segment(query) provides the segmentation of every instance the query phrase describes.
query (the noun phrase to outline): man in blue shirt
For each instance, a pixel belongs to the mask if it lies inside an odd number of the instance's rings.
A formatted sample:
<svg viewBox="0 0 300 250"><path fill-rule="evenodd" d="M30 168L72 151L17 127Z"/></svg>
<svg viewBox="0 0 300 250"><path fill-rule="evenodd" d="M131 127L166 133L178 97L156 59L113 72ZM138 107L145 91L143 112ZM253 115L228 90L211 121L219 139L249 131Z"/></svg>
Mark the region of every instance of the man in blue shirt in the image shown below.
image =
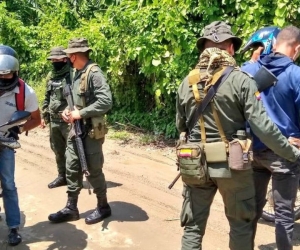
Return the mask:
<svg viewBox="0 0 300 250"><path fill-rule="evenodd" d="M260 95L264 106L269 116L272 120L286 137L300 138L300 68L293 62L299 57L300 47L300 29L294 26L288 26L281 30L278 35L276 43L274 47L274 52L268 55L262 55L256 63L248 64L242 67L242 70L253 75L263 66L273 73L278 79L277 84L264 90ZM292 241L294 222L294 210L295 200L299 183L299 167L297 163L290 162L280 157L267 147L254 135L253 140L254 161L253 164L255 188L256 188L257 214L255 228L258 220L261 216L264 206L266 202L265 198L269 181L272 175L272 187L274 203L276 232L276 241L278 250L292 250Z"/></svg>

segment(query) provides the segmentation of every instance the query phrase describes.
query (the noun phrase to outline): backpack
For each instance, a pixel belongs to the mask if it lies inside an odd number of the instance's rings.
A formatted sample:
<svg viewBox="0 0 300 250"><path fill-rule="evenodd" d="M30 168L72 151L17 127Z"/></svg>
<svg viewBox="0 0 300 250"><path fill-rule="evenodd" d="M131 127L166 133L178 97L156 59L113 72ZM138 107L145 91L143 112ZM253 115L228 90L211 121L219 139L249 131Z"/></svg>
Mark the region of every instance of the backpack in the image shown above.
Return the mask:
<svg viewBox="0 0 300 250"><path fill-rule="evenodd" d="M21 79L19 77L18 87L19 85L19 93L16 93L15 95L15 99L16 107L18 111L24 111L25 109L25 82Z"/></svg>

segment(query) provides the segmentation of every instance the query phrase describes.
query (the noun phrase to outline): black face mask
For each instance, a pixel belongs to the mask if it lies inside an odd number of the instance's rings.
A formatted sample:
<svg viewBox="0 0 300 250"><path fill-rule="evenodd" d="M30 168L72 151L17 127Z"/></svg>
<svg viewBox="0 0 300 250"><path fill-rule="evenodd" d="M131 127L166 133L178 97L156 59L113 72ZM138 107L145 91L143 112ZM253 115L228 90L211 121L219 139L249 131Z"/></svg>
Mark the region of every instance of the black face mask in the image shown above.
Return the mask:
<svg viewBox="0 0 300 250"><path fill-rule="evenodd" d="M62 61L60 62L52 62L53 67L55 71L60 71L67 63Z"/></svg>
<svg viewBox="0 0 300 250"><path fill-rule="evenodd" d="M70 59L71 58L67 58L67 64L72 68L73 68L73 64Z"/></svg>
<svg viewBox="0 0 300 250"><path fill-rule="evenodd" d="M1 78L0 81L0 90L6 91L10 91L16 87L18 83L18 79L19 79L17 74L15 73L14 72L13 78L9 79Z"/></svg>

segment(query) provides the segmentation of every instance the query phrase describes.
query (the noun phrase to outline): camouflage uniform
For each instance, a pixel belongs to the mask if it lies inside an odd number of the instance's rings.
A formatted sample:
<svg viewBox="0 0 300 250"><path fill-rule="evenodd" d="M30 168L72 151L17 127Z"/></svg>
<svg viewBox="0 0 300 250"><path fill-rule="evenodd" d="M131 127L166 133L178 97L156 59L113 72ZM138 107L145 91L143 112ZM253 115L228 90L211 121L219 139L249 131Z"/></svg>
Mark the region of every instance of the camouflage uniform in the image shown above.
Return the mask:
<svg viewBox="0 0 300 250"><path fill-rule="evenodd" d="M89 172L88 180L91 184L97 197L98 203L96 210L91 215L86 218L86 224L92 224L98 222L111 214L110 208L107 202L106 193L106 184L105 177L102 170L104 161L102 146L104 142L104 138L98 139L92 139L88 134L91 130L91 118L103 116L112 108L112 98L110 89L102 72L99 66L93 66L87 76L87 80L88 88L86 93L82 94L80 88L82 74L85 74L87 68L92 62L90 59L83 68L76 71L73 79L72 90L73 98L75 106L80 110L80 114L83 120L85 130L86 134L83 139L84 148ZM53 222L59 222L79 219L77 204L78 196L82 187L82 180L83 176L75 140L71 134L71 130L67 145L66 155L67 169L68 195L69 199L66 208L55 214L49 215L49 220ZM71 54L79 52L86 52L90 50L86 39L73 39L69 41L69 46L66 52Z"/></svg>
<svg viewBox="0 0 300 250"><path fill-rule="evenodd" d="M229 247L233 250L249 250L253 249L254 245L253 239L254 235L253 222L256 213L255 194L252 169L241 171L230 169L227 162L221 163L208 164L209 180L204 184L196 187L184 184L183 194L184 200L181 215L181 224L184 228L184 234L182 240L182 250L197 250L202 249L202 239L204 235L210 208L215 194L218 189L221 194L224 202L226 216L230 225L230 240ZM298 160L299 154L298 150L290 145L286 139L268 117L262 105L256 98L255 93L257 89L255 81L251 79L248 75L238 70L234 70L219 88L217 93L214 98L215 106L227 139L232 141L232 136L237 130L244 129L246 121L248 121L254 133L277 154L293 162ZM179 87L177 95L177 107L176 124L179 132L184 132L188 130L187 125L192 116L196 104L192 89L189 85L187 76ZM198 48L202 49L204 40L208 39L214 42L222 42L230 38L232 39L236 50L238 50L241 44L241 40L233 36L230 27L222 22L214 22L210 25L205 27L205 36L198 40ZM212 110L209 104L203 113L207 138L207 143L212 142L221 141L218 129L213 116ZM194 142L201 141L201 135L199 123L190 131L189 140ZM204 86L204 82L199 82L198 87L202 100L204 97L203 90Z"/></svg>
<svg viewBox="0 0 300 250"><path fill-rule="evenodd" d="M49 123L50 133L50 144L51 148L55 154L58 173L58 177L52 182L47 186L50 188L54 188L59 186L66 185L66 160L65 155L67 138L69 131L69 126L61 117L61 112L67 107L67 103L63 95L63 89L66 83L66 77L70 77L70 68L67 63L59 62L63 67L58 70L53 69L47 76L47 87L44 100L42 105L43 117L46 123ZM66 58L66 54L67 53L63 52L64 47L55 47L51 49L50 55L47 59L49 60L54 59L59 59Z"/></svg>

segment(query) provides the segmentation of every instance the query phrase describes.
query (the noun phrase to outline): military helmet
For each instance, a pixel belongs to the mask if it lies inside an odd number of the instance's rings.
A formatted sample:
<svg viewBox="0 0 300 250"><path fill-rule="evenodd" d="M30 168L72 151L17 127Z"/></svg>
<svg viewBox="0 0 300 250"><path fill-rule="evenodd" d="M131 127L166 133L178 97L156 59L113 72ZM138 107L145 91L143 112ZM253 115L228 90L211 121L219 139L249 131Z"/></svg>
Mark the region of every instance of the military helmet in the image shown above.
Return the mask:
<svg viewBox="0 0 300 250"><path fill-rule="evenodd" d="M250 49L256 46L263 46L264 48L263 52L262 53L263 55L267 55L271 53L273 49L273 45L275 44L277 35L280 31L279 27L273 26L268 26L270 27L265 27L258 30L251 36L243 48L241 52L242 53L244 53Z"/></svg>
<svg viewBox="0 0 300 250"><path fill-rule="evenodd" d="M13 72L15 76L11 79L0 79L0 90L5 91L9 91L16 87L18 80L17 72L19 71L19 63L18 56L15 50L10 47L6 45L0 45L0 75L3 75L8 74Z"/></svg>

